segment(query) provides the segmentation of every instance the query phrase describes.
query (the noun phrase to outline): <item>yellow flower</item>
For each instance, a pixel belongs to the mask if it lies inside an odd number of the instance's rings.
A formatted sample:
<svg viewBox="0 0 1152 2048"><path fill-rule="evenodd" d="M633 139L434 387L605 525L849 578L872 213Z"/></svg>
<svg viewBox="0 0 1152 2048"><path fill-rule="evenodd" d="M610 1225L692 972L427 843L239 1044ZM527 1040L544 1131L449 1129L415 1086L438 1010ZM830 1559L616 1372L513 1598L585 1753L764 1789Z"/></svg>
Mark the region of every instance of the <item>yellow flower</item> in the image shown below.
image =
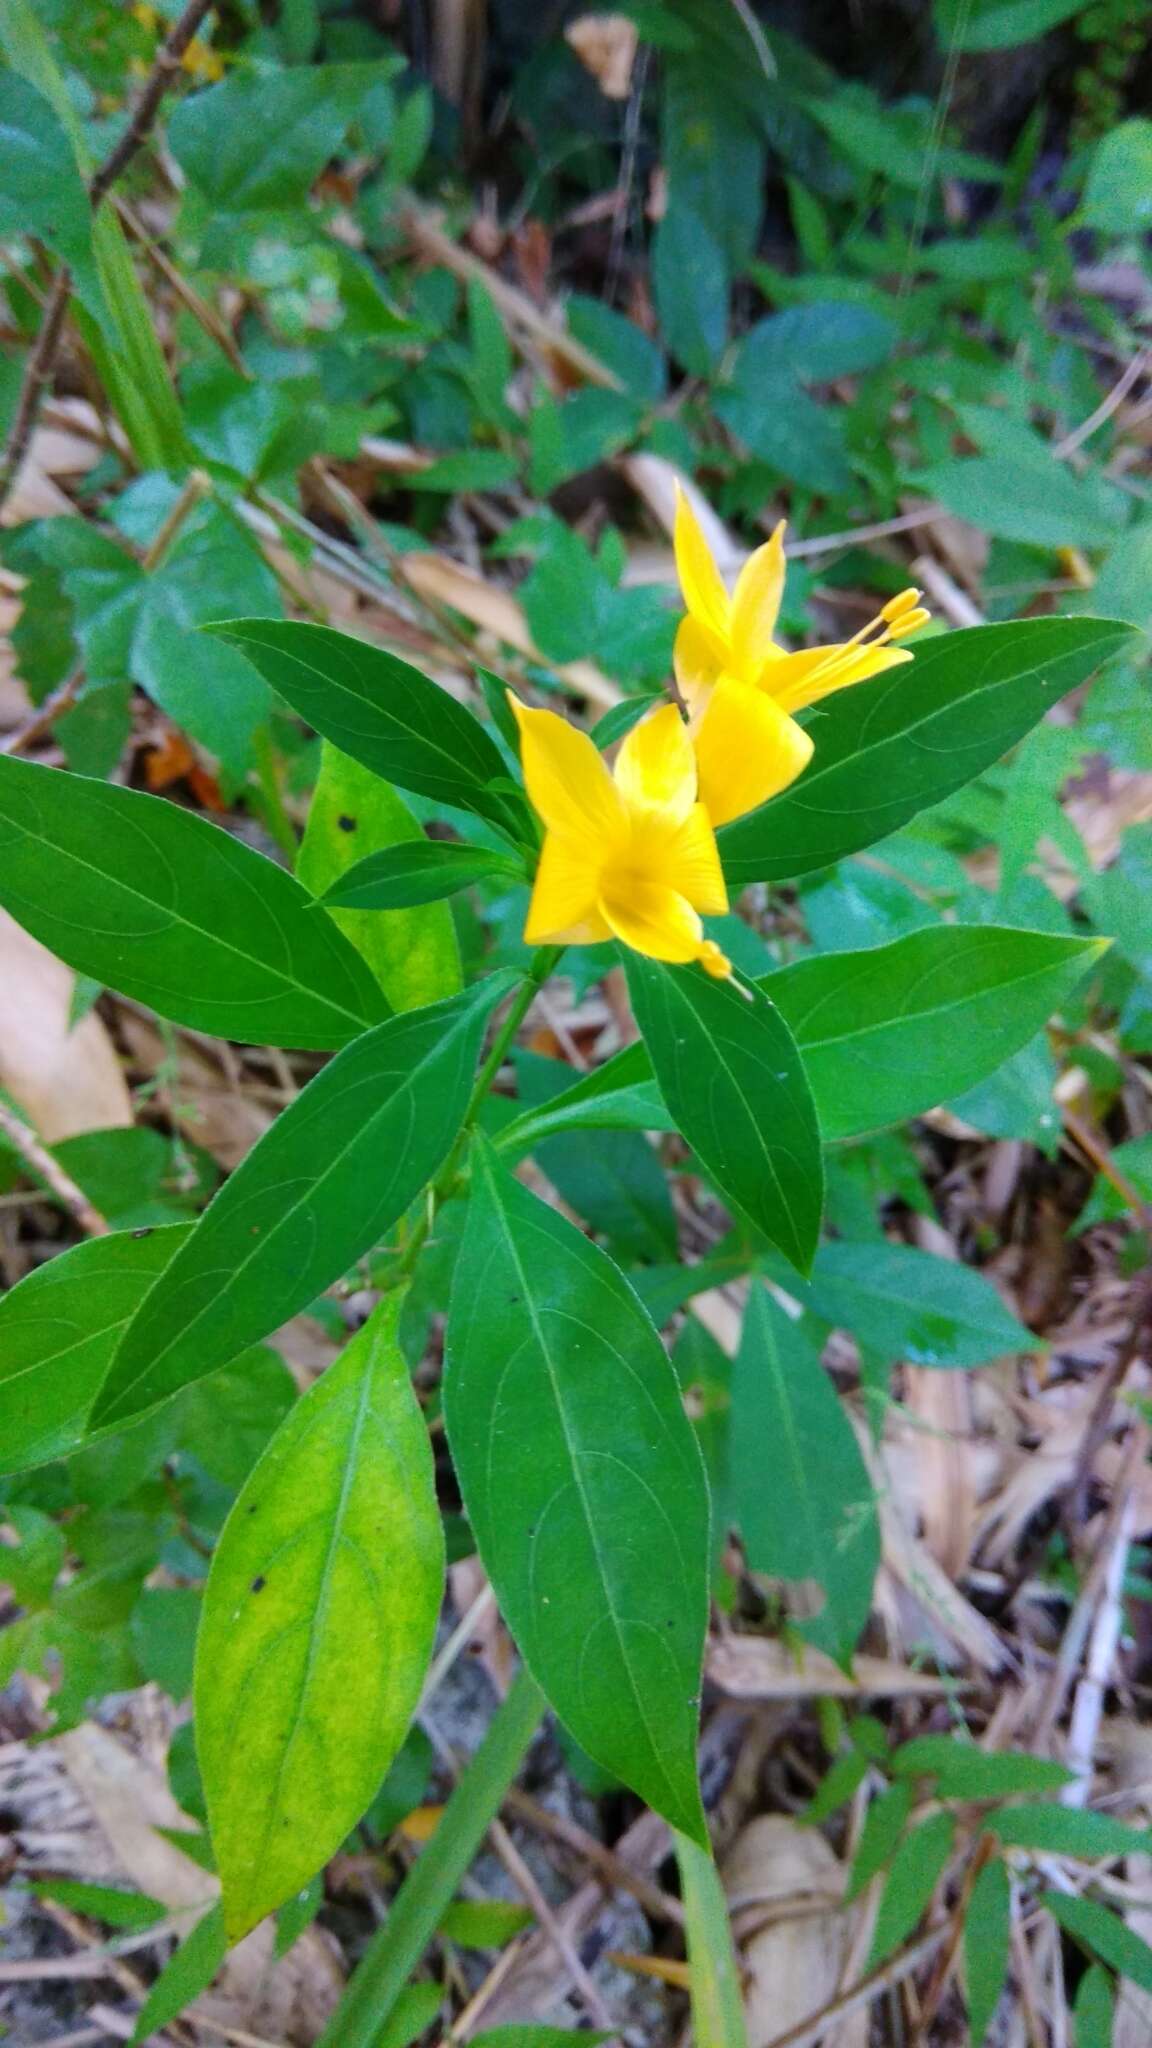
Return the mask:
<svg viewBox="0 0 1152 2048"><path fill-rule="evenodd" d="M773 641L785 579L784 522L743 564L730 597L687 495L679 492L674 539L678 574L687 611L675 643L675 674L689 711L699 770L699 793L716 827L757 806L792 782L809 762L814 743L792 715L825 696L913 658L910 652L893 644L924 625L929 615L919 604L919 592L910 588L889 602L869 624L847 642L789 653Z"/></svg>
<svg viewBox="0 0 1152 2048"><path fill-rule="evenodd" d="M588 735L550 711L527 708L508 693L521 733L522 761L528 795L547 828L524 935L530 944L594 943L615 937L644 955L677 964L698 961L717 978L730 974L730 964L717 945L703 936L700 913L721 914L729 907L711 821L697 797L697 767L688 731L675 704L648 714L624 739L611 772Z"/></svg>

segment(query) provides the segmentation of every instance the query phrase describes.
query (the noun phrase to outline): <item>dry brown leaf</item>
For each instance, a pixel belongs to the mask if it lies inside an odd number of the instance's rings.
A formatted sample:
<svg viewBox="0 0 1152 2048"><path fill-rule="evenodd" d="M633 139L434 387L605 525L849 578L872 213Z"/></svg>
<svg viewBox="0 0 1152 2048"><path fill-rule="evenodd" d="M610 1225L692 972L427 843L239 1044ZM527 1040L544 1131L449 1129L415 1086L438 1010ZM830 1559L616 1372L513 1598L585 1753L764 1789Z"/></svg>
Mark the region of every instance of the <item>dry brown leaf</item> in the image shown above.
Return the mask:
<svg viewBox="0 0 1152 2048"><path fill-rule="evenodd" d="M635 23L628 16L612 13L596 13L580 16L564 29L565 39L586 69L595 79L604 95L611 100L625 100L629 97L638 43L638 33Z"/></svg>
<svg viewBox="0 0 1152 2048"><path fill-rule="evenodd" d="M95 1817L121 1872L142 1892L192 1921L218 1898L218 1880L183 1855L156 1831L161 1828L187 1829L192 1825L174 1800L162 1772L95 1723L83 1723L52 1741L70 1778ZM212 1990L197 2005L219 2025L240 2028L258 2037L306 2048L319 2037L339 2000L345 1978L334 1942L321 1930L310 1927L281 1961L273 1959L274 1924L267 1920L230 1952Z"/></svg>
<svg viewBox="0 0 1152 2048"><path fill-rule="evenodd" d="M676 465L666 459L650 453L640 453L620 457L616 466L645 503L660 526L670 535L674 532L677 488L682 489L689 501L721 570L725 575L734 575L748 552L733 537L693 479Z"/></svg>
<svg viewBox="0 0 1152 2048"><path fill-rule="evenodd" d="M876 1601L894 1641L930 1642L938 1662L954 1663L957 1648L979 1668L990 1673L1000 1670L1006 1661L1006 1648L995 1630L958 1589L927 1548L907 1524L894 1495L884 1458L859 1419L848 1409L877 1497L883 1567L877 1583Z"/></svg>
<svg viewBox="0 0 1152 2048"><path fill-rule="evenodd" d="M1152 1729L1127 1720L1114 1719L1105 1724L1103 1745L1112 1756L1114 1788L1125 1795L1123 1816L1146 1828L1152 1823ZM1127 1978L1120 1978L1113 2029L1112 2048L1146 2048L1152 2037L1152 1997ZM1152 1857L1134 1855L1126 1860L1125 1871L1129 1881L1147 1896L1152 1892ZM1131 1930L1147 1943L1152 1943L1152 1909L1131 1907L1123 1915Z"/></svg>
<svg viewBox="0 0 1152 2048"><path fill-rule="evenodd" d="M188 1139L203 1147L229 1172L235 1167L273 1122L273 1111L230 1080L224 1066L180 1033L174 1058L169 1044L151 1022L125 1006L120 1012L120 1029L135 1062L147 1076L165 1074L165 1100L175 1123Z"/></svg>
<svg viewBox="0 0 1152 2048"><path fill-rule="evenodd" d="M744 1970L744 1998L749 2048L762 2048L819 2012L838 1994L849 1957L855 1915L842 1906L845 1872L822 1833L782 1815L760 1815L741 1832L721 1868ZM827 2048L865 2048L870 2018L864 2007L823 2036Z"/></svg>
<svg viewBox="0 0 1152 2048"><path fill-rule="evenodd" d="M752 1700L792 1700L822 1696L858 1699L868 1697L938 1697L954 1690L954 1683L890 1660L864 1654L854 1657L851 1676L845 1673L828 1654L810 1647L797 1652L784 1643L760 1637L731 1635L710 1640L706 1653L705 1674L709 1681L730 1698Z"/></svg>
<svg viewBox="0 0 1152 2048"><path fill-rule="evenodd" d="M534 661L544 661L534 645L523 610L512 594L446 555L410 553L400 557L396 570L417 594L457 610L472 622ZM600 712L620 702L621 690L592 663L581 661L557 667L555 672Z"/></svg>
<svg viewBox="0 0 1152 2048"><path fill-rule="evenodd" d="M1093 867L1098 871L1108 866L1117 856L1123 834L1132 826L1152 820L1152 773L1116 769L1109 763L1106 772L1106 785L1103 789L1090 783L1082 789L1075 789L1064 801L1065 813L1083 839Z"/></svg>
<svg viewBox="0 0 1152 2048"><path fill-rule="evenodd" d="M260 2041L290 2044L290 2048L309 2048L320 2038L340 1999L346 1980L336 1940L321 1928L310 1926L281 1960L274 1957L275 1925L267 1919L232 1950L214 1986L195 2003L192 2014L214 2021L214 2028L202 2030L206 2047L209 2040L220 2041L216 2028L231 2028Z"/></svg>
<svg viewBox="0 0 1152 2048"><path fill-rule="evenodd" d="M924 1539L930 1551L952 1578L958 1578L968 1565L971 1553L977 1491L972 1442L972 1409L969 1375L908 1366L904 1372L906 1406L922 1426L909 1434L920 1468L920 1490ZM917 1217L914 1226L915 1241L921 1250L956 1261L959 1255L951 1236L930 1218Z"/></svg>
<svg viewBox="0 0 1152 2048"><path fill-rule="evenodd" d="M76 976L0 909L0 1083L32 1123L41 1137L50 1144L85 1131L130 1125L133 1121L130 1095L104 1022L92 1011L70 1031L68 1022Z"/></svg>
<svg viewBox="0 0 1152 2048"><path fill-rule="evenodd" d="M203 1870L157 1833L158 1828L189 1829L193 1825L176 1803L161 1772L95 1723L85 1722L54 1738L51 1746L58 1751L70 1779L83 1796L107 1838L122 1869L138 1889L174 1911L203 1908L214 1901L219 1889L215 1876Z"/></svg>

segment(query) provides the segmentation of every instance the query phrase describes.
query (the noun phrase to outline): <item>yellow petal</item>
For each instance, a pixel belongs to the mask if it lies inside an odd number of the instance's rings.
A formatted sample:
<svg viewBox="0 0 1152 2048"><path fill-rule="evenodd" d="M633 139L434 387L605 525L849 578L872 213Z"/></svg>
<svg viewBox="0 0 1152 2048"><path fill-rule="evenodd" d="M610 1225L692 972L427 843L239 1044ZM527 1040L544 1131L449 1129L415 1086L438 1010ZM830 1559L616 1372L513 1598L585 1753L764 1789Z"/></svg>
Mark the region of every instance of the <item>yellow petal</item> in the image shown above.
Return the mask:
<svg viewBox="0 0 1152 2048"><path fill-rule="evenodd" d="M699 723L693 729L699 776L699 794L716 828L755 809L793 782L806 766L813 752L813 740L767 693L726 678L713 689Z"/></svg>
<svg viewBox="0 0 1152 2048"><path fill-rule="evenodd" d="M914 660L911 650L891 646L873 647L842 644L802 651L789 655L773 666L765 681L776 703L784 710L794 712L819 701L830 694L878 675L893 667Z"/></svg>
<svg viewBox="0 0 1152 2048"><path fill-rule="evenodd" d="M678 626L674 647L673 664L680 691L690 709L694 707L699 697L713 685L724 671L729 659L727 646L689 614Z"/></svg>
<svg viewBox="0 0 1152 2048"><path fill-rule="evenodd" d="M728 900L712 823L704 805L698 802L670 843L666 855L665 878L672 888L687 899L696 910L707 915L722 915L728 910Z"/></svg>
<svg viewBox="0 0 1152 2048"><path fill-rule="evenodd" d="M674 530L674 548L677 570L684 602L688 611L700 624L722 640L727 638L730 621L730 601L723 580L687 494L678 484Z"/></svg>
<svg viewBox="0 0 1152 2048"><path fill-rule="evenodd" d="M751 554L740 571L732 598L732 645L735 669L743 676L750 676L759 662L771 651L784 588L785 576L784 540L785 522L780 521L768 542Z"/></svg>
<svg viewBox="0 0 1152 2048"><path fill-rule="evenodd" d="M682 965L697 958L704 942L700 917L686 899L670 886L652 881L637 881L623 877L613 891L610 887L601 898L601 911L613 931L624 944L649 957Z"/></svg>
<svg viewBox="0 0 1152 2048"><path fill-rule="evenodd" d="M619 750L614 771L615 784L629 806L658 810L676 825L687 818L696 800L696 762L688 732L677 706L669 703L646 716L627 734Z"/></svg>
<svg viewBox="0 0 1152 2048"><path fill-rule="evenodd" d="M524 933L525 942L534 945L562 943L592 944L612 936L598 906L600 875L598 864L589 862L586 849L549 832L542 851Z"/></svg>
<svg viewBox="0 0 1152 2048"><path fill-rule="evenodd" d="M608 770L589 736L553 712L525 707L509 692L509 700L520 727L522 765L529 798L547 827L570 841L586 843L591 851L600 854L626 830L626 811Z"/></svg>

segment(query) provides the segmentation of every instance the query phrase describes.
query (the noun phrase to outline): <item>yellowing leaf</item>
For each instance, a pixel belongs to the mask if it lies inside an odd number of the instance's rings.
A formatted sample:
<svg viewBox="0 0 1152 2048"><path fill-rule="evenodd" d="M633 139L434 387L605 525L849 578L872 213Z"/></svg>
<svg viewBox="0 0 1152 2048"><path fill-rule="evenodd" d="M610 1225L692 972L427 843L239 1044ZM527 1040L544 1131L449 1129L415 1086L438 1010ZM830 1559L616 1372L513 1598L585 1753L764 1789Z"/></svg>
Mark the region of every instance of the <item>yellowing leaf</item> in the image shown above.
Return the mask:
<svg viewBox="0 0 1152 2048"><path fill-rule="evenodd" d="M396 1336L402 1297L392 1294L286 1419L241 1492L220 1539L206 1589L196 1665L196 1734L230 1939L234 1940L301 1889L359 1820L402 1744L419 1698L442 1594L443 1547L428 1437Z"/></svg>

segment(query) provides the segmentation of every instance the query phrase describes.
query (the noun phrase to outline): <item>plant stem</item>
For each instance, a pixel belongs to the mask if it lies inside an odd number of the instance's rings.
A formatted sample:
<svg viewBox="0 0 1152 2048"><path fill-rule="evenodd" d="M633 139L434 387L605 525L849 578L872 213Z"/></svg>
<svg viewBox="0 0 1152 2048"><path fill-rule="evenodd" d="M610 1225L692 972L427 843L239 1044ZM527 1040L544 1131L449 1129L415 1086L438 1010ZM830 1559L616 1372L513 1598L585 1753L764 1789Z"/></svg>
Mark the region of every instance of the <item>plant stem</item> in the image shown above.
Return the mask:
<svg viewBox="0 0 1152 2048"><path fill-rule="evenodd" d="M317 2048L372 2048L456 1891L519 1768L543 1712L543 1694L523 1667L448 1801L435 1832L403 1882L384 1923L371 1942Z"/></svg>
<svg viewBox="0 0 1152 2048"><path fill-rule="evenodd" d="M475 1086L465 1116L465 1131L470 1128L533 1001L552 973L563 952L563 947L541 947L535 953L524 984L508 1011L494 1038L489 1053L480 1068Z"/></svg>
<svg viewBox="0 0 1152 2048"><path fill-rule="evenodd" d="M536 951L524 982L497 1031L489 1051L480 1068L459 1135L441 1171L428 1189L425 1209L384 1282L386 1291L392 1291L409 1277L430 1234L438 1210L456 1192L461 1180L461 1164L481 1107L528 1010L562 955L563 947L542 947Z"/></svg>
<svg viewBox="0 0 1152 2048"><path fill-rule="evenodd" d="M290 863L294 864L299 850L297 836L284 802L270 731L266 725L255 734L254 743L255 764L265 825Z"/></svg>

